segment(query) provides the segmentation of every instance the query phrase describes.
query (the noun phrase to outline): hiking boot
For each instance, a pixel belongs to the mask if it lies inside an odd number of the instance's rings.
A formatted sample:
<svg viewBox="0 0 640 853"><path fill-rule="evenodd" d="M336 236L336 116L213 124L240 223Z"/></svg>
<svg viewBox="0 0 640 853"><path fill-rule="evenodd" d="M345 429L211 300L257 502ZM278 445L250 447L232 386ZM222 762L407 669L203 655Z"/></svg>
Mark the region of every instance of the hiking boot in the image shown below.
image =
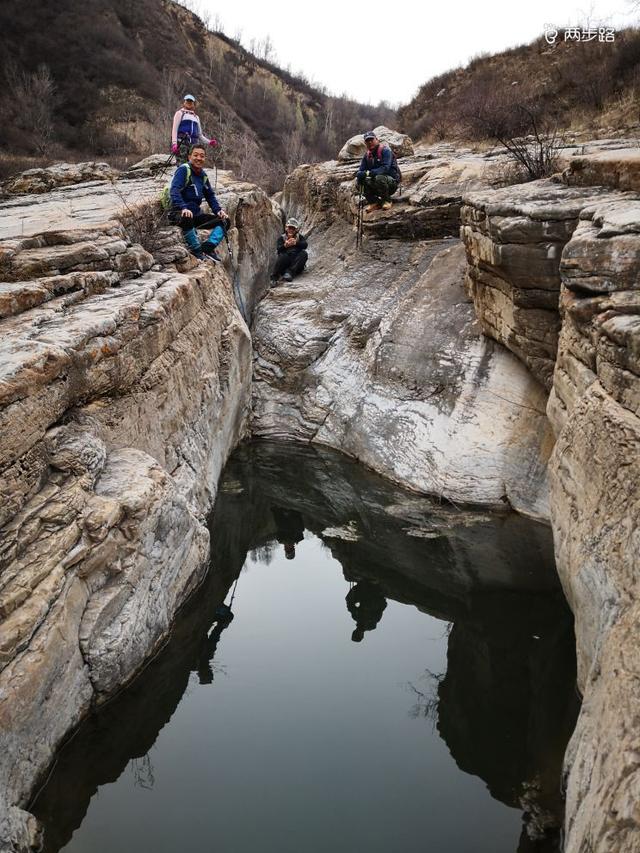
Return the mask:
<svg viewBox="0 0 640 853"><path fill-rule="evenodd" d="M369 203L365 208L365 213L370 213L376 210L377 210L381 209L381 205L378 203Z"/></svg>
<svg viewBox="0 0 640 853"><path fill-rule="evenodd" d="M221 263L221 259L217 253L216 248L212 245L205 242L202 246L202 251L208 258L217 263Z"/></svg>
<svg viewBox="0 0 640 853"><path fill-rule="evenodd" d="M293 281L293 277L292 276L289 272L285 272L282 277L283 281L289 283Z"/></svg>
<svg viewBox="0 0 640 853"><path fill-rule="evenodd" d="M197 249L199 250L189 250L193 257L195 257L198 261L202 261L205 260L206 256L202 251L203 250Z"/></svg>
<svg viewBox="0 0 640 853"><path fill-rule="evenodd" d="M391 209L392 205L393 204L389 201L385 201L381 206L382 210L387 210Z"/></svg>

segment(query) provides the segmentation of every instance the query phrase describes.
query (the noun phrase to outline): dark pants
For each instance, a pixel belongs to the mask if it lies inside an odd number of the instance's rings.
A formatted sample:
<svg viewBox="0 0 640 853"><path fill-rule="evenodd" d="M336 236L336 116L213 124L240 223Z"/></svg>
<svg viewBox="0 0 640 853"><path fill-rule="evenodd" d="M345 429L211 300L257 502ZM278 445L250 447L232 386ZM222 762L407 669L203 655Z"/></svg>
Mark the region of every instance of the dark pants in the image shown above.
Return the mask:
<svg viewBox="0 0 640 853"><path fill-rule="evenodd" d="M190 136L180 135L177 141L179 151L175 155L176 159L176 163L178 166L188 162L189 152L192 142Z"/></svg>
<svg viewBox="0 0 640 853"><path fill-rule="evenodd" d="M386 202L396 192L398 185L396 181L391 177L387 175L376 175L376 176L365 178L363 186L364 196L369 204Z"/></svg>
<svg viewBox="0 0 640 853"><path fill-rule="evenodd" d="M293 278L298 275L303 270L308 258L308 253L304 250L295 253L289 252L280 253L277 258L273 273L273 278L282 276L284 272L289 272Z"/></svg>
<svg viewBox="0 0 640 853"><path fill-rule="evenodd" d="M200 213L191 217L182 216L178 210L170 215L171 222L180 226L183 231L188 231L194 228L214 228L219 225L226 231L229 226L229 220L221 218L214 214Z"/></svg>

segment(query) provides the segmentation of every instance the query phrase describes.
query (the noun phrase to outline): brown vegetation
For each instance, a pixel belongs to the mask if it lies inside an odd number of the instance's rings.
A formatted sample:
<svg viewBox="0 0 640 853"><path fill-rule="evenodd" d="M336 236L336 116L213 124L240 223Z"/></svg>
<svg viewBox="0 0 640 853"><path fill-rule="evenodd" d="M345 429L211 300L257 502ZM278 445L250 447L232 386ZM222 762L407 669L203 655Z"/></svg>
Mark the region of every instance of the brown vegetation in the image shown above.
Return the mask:
<svg viewBox="0 0 640 853"><path fill-rule="evenodd" d="M169 225L166 214L158 200L150 200L133 205L129 204L122 195L123 209L118 218L123 225L131 243L140 245L152 255L159 247L161 240L161 229Z"/></svg>
<svg viewBox="0 0 640 853"><path fill-rule="evenodd" d="M422 86L414 100L398 112L402 130L413 136L434 140L443 138L477 140L521 137L532 132L531 116L538 127L587 129L596 136L598 127L604 131L637 132L640 116L637 106L640 89L640 32L637 28L617 32L613 43L561 41L552 46L543 39L491 56L479 56L467 65L438 76Z"/></svg>
<svg viewBox="0 0 640 853"><path fill-rule="evenodd" d="M394 113L383 105L377 108L331 96L305 79L275 66L272 43L267 39L252 45L257 56L223 33L211 31L220 24L203 20L171 0L94 0L32 1L25 16L21 0L5 0L0 6L0 68L7 69L0 91L0 147L16 155L34 157L33 165L45 165L48 159L137 159L155 151L169 150L171 120L186 89L199 96L198 110L206 133L222 141L217 163L273 190L280 187L283 175L298 163L334 157L347 136L392 119Z"/></svg>

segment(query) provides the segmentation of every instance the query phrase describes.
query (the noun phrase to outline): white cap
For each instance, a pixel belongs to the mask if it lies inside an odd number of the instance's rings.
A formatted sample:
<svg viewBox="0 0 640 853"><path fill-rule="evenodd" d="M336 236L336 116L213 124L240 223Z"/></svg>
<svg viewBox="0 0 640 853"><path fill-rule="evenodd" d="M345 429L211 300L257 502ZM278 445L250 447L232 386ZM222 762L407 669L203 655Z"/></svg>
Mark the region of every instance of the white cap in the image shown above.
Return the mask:
<svg viewBox="0 0 640 853"><path fill-rule="evenodd" d="M190 100L195 102L196 98L191 94L187 94L183 96L183 101Z"/></svg>

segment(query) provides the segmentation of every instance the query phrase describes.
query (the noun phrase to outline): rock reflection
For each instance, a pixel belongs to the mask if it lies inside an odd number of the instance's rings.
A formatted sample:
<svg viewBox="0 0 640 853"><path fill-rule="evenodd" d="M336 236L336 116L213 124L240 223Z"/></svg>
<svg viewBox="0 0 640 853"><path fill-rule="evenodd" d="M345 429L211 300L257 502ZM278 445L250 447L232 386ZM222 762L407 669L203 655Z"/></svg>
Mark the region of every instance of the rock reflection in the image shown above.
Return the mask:
<svg viewBox="0 0 640 853"><path fill-rule="evenodd" d="M452 624L448 639L446 674L425 673L425 684L415 685L414 714L431 719L461 770L483 779L494 798L523 811L524 824L518 853L557 849L552 837L561 820L562 804L559 787L562 756L576 716L572 623L556 580L549 530L515 515L491 516L437 503L400 490L334 452L295 446L262 443L246 445L235 453L224 474L211 524L213 566L204 584L177 619L173 635L163 651L127 690L87 721L61 753L52 776L31 809L45 825L45 852L54 853L63 847L80 824L98 787L119 777L132 760L144 782L154 778L147 753L177 707L193 671L201 685L210 685L216 676L215 654L233 620L234 586L249 552L283 546L287 559L293 559L306 529L322 539L343 568L344 577L352 584L345 601L355 624L352 639L358 643L381 622L388 599L410 604Z"/></svg>

